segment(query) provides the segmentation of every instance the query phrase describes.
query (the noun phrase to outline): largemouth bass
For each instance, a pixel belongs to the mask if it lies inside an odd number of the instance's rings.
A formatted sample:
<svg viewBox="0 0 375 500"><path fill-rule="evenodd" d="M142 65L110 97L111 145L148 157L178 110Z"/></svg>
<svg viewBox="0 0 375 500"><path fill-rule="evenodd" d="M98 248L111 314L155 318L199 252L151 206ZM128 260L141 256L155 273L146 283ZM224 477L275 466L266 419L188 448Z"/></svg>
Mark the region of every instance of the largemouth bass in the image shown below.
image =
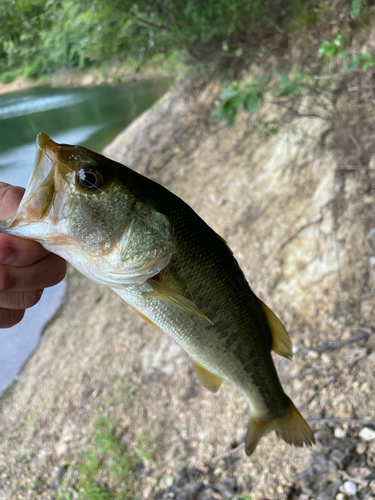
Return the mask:
<svg viewBox="0 0 375 500"><path fill-rule="evenodd" d="M245 446L248 456L254 451L261 437L272 429L286 442L298 446L314 444L314 436L310 428L282 388L271 355L272 350L288 359L292 357L291 341L279 319L252 291L226 242L218 235L182 200L160 185L120 164L82 147L56 143L42 133L37 136L38 151L34 169L26 191L16 214L0 225L0 231L20 237L38 241L47 249L63 257L90 279L110 287L143 316L172 337L186 352L191 359L199 379L206 388L216 392L225 378L242 392L248 403L251 415Z"/></svg>

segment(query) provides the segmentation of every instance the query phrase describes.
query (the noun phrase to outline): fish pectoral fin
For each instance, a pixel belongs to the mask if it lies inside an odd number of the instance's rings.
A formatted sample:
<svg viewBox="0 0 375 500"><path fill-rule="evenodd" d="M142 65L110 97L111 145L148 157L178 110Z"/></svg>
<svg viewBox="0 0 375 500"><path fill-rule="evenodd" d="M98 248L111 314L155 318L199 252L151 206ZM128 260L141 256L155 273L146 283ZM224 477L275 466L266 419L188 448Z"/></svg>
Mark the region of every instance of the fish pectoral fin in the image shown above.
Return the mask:
<svg viewBox="0 0 375 500"><path fill-rule="evenodd" d="M292 344L289 336L284 326L270 308L259 299L260 304L262 309L266 317L272 336L272 350L278 354L286 358L291 360L293 355L292 348Z"/></svg>
<svg viewBox="0 0 375 500"><path fill-rule="evenodd" d="M149 278L148 283L153 287L153 291L147 293L152 296L158 298L159 300L163 300L169 303L174 306L179 308L190 314L209 322L210 324L214 324L204 314L204 313L197 308L191 301L180 294L174 290L155 280Z"/></svg>
<svg viewBox="0 0 375 500"><path fill-rule="evenodd" d="M245 450L247 455L251 455L254 451L258 443L262 436L271 430L275 430L277 435L289 444L299 447L303 447L304 445L311 446L315 443L315 438L311 429L291 400L288 398L289 402L284 416L278 419L270 420L259 418L251 418L245 443Z"/></svg>
<svg viewBox="0 0 375 500"><path fill-rule="evenodd" d="M223 381L223 378L211 372L204 367L193 359L191 359L193 364L194 369L200 381L205 388L213 392L217 392L219 389Z"/></svg>

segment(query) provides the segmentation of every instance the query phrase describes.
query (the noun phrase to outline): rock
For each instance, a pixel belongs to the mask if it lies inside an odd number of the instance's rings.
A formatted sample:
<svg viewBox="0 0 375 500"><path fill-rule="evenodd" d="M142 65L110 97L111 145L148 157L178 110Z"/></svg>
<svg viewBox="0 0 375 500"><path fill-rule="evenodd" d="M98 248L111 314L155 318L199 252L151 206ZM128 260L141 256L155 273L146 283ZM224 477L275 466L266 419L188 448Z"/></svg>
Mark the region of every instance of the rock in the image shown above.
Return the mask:
<svg viewBox="0 0 375 500"><path fill-rule="evenodd" d="M341 485L341 481L342 480L338 479L332 483L328 483L326 487L315 496L315 500L332 500L336 495L339 491L339 489Z"/></svg>
<svg viewBox="0 0 375 500"><path fill-rule="evenodd" d="M346 437L346 430L339 427L336 427L334 430L334 434L336 438L341 439Z"/></svg>
<svg viewBox="0 0 375 500"><path fill-rule="evenodd" d="M344 493L338 493L335 498L335 500L345 500L345 496Z"/></svg>
<svg viewBox="0 0 375 500"><path fill-rule="evenodd" d="M359 436L360 438L365 441L371 441L375 439L375 430L371 429L367 427L365 427L360 431Z"/></svg>
<svg viewBox="0 0 375 500"><path fill-rule="evenodd" d="M336 444L332 443L332 446L336 446L335 447L330 454L329 457L337 466L340 470L345 470L350 463L352 459L353 453L355 449L355 444L352 440L347 438L343 438L335 443Z"/></svg>
<svg viewBox="0 0 375 500"><path fill-rule="evenodd" d="M359 442L357 445L356 450L359 455L360 455L364 454L367 448L367 444L364 442Z"/></svg>
<svg viewBox="0 0 375 500"><path fill-rule="evenodd" d="M186 499L195 499L198 495L204 488L204 484L198 481L192 481L191 483L187 484L184 488L184 492L186 496Z"/></svg>
<svg viewBox="0 0 375 500"><path fill-rule="evenodd" d="M346 495L350 496L351 495L355 495L357 492L357 486L351 481L345 481L343 485L340 487L340 491Z"/></svg>
<svg viewBox="0 0 375 500"><path fill-rule="evenodd" d="M315 359L319 358L319 353L315 351L311 350L309 352L308 350L307 357L310 359Z"/></svg>

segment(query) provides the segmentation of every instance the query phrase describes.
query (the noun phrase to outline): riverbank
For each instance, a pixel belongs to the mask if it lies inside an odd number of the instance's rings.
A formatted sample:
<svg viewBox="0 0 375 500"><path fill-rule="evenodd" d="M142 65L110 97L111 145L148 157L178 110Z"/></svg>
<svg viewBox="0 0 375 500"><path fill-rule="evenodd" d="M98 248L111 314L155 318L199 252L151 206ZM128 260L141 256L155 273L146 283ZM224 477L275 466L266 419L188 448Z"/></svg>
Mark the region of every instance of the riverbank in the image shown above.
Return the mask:
<svg viewBox="0 0 375 500"><path fill-rule="evenodd" d="M65 305L45 330L40 345L0 403L0 455L1 499L76 498L93 488L116 495L123 486L115 472L119 456L126 456L131 470L122 476L133 499L222 499L241 495L258 500L265 497L280 500L333 499L347 481L370 496L375 476L375 443L359 436L375 413L371 387L375 386L374 361L374 252L370 231L373 226L375 199L375 173L372 166L339 174L332 141L325 149L315 147L327 126L322 118L297 118L276 135L258 134L246 114L242 112L230 132L223 123L214 124L209 120L222 87L216 78L203 76L193 82L180 84L130 125L103 153L164 185L190 204L229 244L256 293L279 315L290 333L295 352L293 362L274 357L284 387L306 418L317 419L313 425L318 443L314 449L295 449L280 441L273 432L263 439L251 459L241 453L223 458L210 467L212 459L243 441L250 415L245 401L237 390L225 381L217 395L202 389L186 355L171 339L144 321L113 292L91 282L70 267L68 274L68 290ZM256 120L270 120L278 111L269 107ZM251 72L243 72L242 81L250 80ZM339 348L324 347L338 341ZM95 473L95 462L103 465ZM333 418L348 419L331 423ZM355 343L351 337L362 335Z"/></svg>
<svg viewBox="0 0 375 500"><path fill-rule="evenodd" d="M50 75L38 80L25 79L21 76L17 77L13 82L5 84L0 82L0 94L12 93L41 85L50 85L57 88L82 87L88 87L108 84L113 85L129 82L143 80L169 77L174 78L179 78L183 71L182 64L179 64L178 69L167 65L155 65L138 69L135 71L134 67L125 65L118 62L104 64L102 68L96 68L89 70L72 69L64 68Z"/></svg>
<svg viewBox="0 0 375 500"><path fill-rule="evenodd" d="M40 85L41 85L41 83L35 82L29 80L25 80L23 77L19 76L14 81L10 83L4 84L0 82L0 95L19 91L34 87Z"/></svg>

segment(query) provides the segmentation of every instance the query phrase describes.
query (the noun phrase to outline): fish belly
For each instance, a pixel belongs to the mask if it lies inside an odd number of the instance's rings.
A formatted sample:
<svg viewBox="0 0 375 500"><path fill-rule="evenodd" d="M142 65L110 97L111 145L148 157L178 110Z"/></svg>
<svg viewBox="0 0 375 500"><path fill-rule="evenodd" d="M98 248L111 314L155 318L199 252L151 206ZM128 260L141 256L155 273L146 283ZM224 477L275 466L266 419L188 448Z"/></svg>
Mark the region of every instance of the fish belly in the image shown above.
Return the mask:
<svg viewBox="0 0 375 500"><path fill-rule="evenodd" d="M149 294L150 288L147 283L131 287L122 290L114 289L117 294L152 323L174 339L187 353L191 359L197 362L212 373L229 381L242 392L248 403L252 415L261 418L274 418L282 415L288 400L275 373L271 355L261 363L256 359L249 359L249 368L259 365L270 365L269 374L261 380L250 370L246 371L233 349L229 348L225 340L221 339L214 325L208 325L205 321L156 298Z"/></svg>

